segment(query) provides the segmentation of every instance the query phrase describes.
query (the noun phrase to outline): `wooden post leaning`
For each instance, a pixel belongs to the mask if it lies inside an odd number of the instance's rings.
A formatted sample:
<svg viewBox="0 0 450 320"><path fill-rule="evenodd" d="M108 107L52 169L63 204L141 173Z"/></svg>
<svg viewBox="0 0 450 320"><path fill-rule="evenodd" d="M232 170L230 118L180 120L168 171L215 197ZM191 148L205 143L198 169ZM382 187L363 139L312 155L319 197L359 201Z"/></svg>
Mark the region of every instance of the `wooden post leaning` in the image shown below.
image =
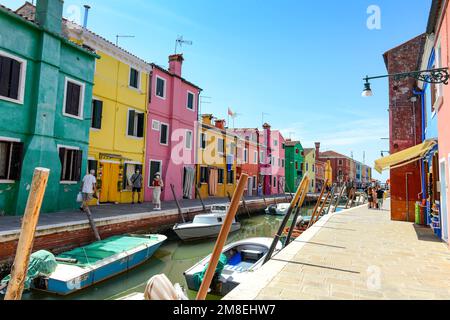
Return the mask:
<svg viewBox="0 0 450 320"><path fill-rule="evenodd" d="M321 191L320 195L313 212L309 223L308 226L308 230L312 225L312 223L315 218L316 215L320 205L321 205L322 199L323 196L325 191L325 187L323 187ZM325 183L326 186L328 183L328 178Z"/></svg>
<svg viewBox="0 0 450 320"><path fill-rule="evenodd" d="M35 232L39 217L41 207L47 184L50 172L50 169L40 168L35 168L30 191L22 223L21 231L14 261L11 273L11 279L9 282L6 294L4 300L21 300L30 257L33 247Z"/></svg>
<svg viewBox="0 0 450 320"><path fill-rule="evenodd" d="M286 238L285 247L289 245L291 240L292 234L296 226L296 223L305 199L307 194L308 189L309 179L305 184L302 194L295 210L295 212L293 220L291 224L291 228L290 228Z"/></svg>
<svg viewBox="0 0 450 320"><path fill-rule="evenodd" d="M205 300L210 286L215 273L216 268L221 254L229 233L234 219L240 204L240 200L243 195L245 187L248 181L248 174L242 174L239 180L239 182L232 198L228 213L227 213L213 251L204 278L197 295L196 300Z"/></svg>
<svg viewBox="0 0 450 320"><path fill-rule="evenodd" d="M177 208L180 216L181 216L183 223L187 222L186 221L184 216L179 202L176 196L176 195L173 183L172 185L171 183L170 186L174 199L176 203Z"/></svg>

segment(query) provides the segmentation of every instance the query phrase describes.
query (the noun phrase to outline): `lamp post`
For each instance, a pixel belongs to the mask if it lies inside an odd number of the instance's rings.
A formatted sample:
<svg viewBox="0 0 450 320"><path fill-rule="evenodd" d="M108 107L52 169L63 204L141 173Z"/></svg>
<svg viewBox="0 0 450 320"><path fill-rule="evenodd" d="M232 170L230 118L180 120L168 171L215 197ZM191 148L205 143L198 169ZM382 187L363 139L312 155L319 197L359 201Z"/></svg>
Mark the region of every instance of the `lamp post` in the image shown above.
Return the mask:
<svg viewBox="0 0 450 320"><path fill-rule="evenodd" d="M448 68L437 68L439 69L434 69L408 72L384 75L371 77L367 76L362 79L365 81L364 88L362 93L362 97L369 97L373 96L373 92L369 80L384 78L392 78L397 81L408 78L413 78L419 81L435 84L443 84L447 85L449 80L449 75Z"/></svg>

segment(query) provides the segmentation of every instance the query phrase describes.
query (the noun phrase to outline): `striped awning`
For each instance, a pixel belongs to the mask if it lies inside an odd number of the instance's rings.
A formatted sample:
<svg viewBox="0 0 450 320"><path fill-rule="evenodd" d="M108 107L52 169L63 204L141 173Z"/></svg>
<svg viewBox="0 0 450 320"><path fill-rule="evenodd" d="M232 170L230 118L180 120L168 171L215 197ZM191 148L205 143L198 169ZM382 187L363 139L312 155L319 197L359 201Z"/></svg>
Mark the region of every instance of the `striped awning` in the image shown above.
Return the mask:
<svg viewBox="0 0 450 320"><path fill-rule="evenodd" d="M392 169L406 165L421 159L426 156L429 151L437 145L437 140L428 140L420 144L415 146L401 151L383 158L379 159L375 161L375 170L380 173L388 169Z"/></svg>

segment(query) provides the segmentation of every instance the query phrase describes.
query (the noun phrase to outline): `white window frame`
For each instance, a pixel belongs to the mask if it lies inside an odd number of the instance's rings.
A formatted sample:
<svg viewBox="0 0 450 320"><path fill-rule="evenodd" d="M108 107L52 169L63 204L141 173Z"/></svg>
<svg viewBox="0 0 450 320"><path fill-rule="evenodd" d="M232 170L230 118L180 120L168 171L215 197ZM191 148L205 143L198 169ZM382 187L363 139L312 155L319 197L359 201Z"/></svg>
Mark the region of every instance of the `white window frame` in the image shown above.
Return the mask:
<svg viewBox="0 0 450 320"><path fill-rule="evenodd" d="M20 143L21 141L20 139L7 137L1 137L0 135L0 142ZM14 180L10 180L6 179L2 180L0 178L0 184L12 184L16 182L18 182ZM11 165L11 160L12 154L11 152L9 162ZM10 172L8 170L8 175L7 175L8 177ZM10 168L7 169L10 170Z"/></svg>
<svg viewBox="0 0 450 320"><path fill-rule="evenodd" d="M129 72L128 83L128 87L133 90L141 91L141 71L138 69L132 66L129 66ZM136 88L130 85L131 77L131 71L132 69L136 70L138 73L138 87Z"/></svg>
<svg viewBox="0 0 450 320"><path fill-rule="evenodd" d="M59 145L58 143L57 147L57 151L59 156L59 152L61 148L63 148L69 150L79 151L80 149L79 147L64 145ZM61 180L60 183L62 185L75 185L79 183L80 182L74 181L67 181ZM62 167L61 169L63 169Z"/></svg>
<svg viewBox="0 0 450 320"><path fill-rule="evenodd" d="M64 96L62 110L64 116L72 118L79 120L84 120L83 116L84 114L84 108L85 88L85 83L76 80L69 77L65 77L64 86ZM75 116L67 113L65 111L66 106L67 90L67 86L68 82L81 86L80 94L79 111L79 116Z"/></svg>
<svg viewBox="0 0 450 320"><path fill-rule="evenodd" d="M154 162L158 162L160 165L160 171L162 171L163 166L163 162L162 160L150 159L149 158L148 167L148 184L147 182L148 188L153 188L153 186L151 185L153 181L153 178L150 176L151 172L151 163ZM162 175L162 172L159 173Z"/></svg>
<svg viewBox="0 0 450 320"><path fill-rule="evenodd" d="M159 143L160 145L167 146L169 145L170 135L170 127L168 123L160 122L160 126ZM162 127L164 125L168 126L167 127L167 143L161 143Z"/></svg>
<svg viewBox="0 0 450 320"><path fill-rule="evenodd" d="M225 143L225 139L223 138L218 137L217 140L217 154L220 155L224 155L226 150L225 150L226 148ZM220 141L222 141L223 150L222 151L218 151L220 150L219 146Z"/></svg>
<svg viewBox="0 0 450 320"><path fill-rule="evenodd" d="M244 148L244 162L245 164L249 163L249 150L246 148Z"/></svg>
<svg viewBox="0 0 450 320"><path fill-rule="evenodd" d="M152 122L152 130L157 131L159 132L160 130L160 126L161 124L159 120L157 120L153 119ZM155 123L157 126L157 128L155 128Z"/></svg>
<svg viewBox="0 0 450 320"><path fill-rule="evenodd" d="M167 80L164 78L158 75L156 75L155 88L155 96L163 100L166 100L167 88ZM164 88L163 93L164 91L164 96L162 97L157 94L157 89L158 79L160 79L164 81Z"/></svg>
<svg viewBox="0 0 450 320"><path fill-rule="evenodd" d="M25 82L26 82L27 60L21 58L15 55L13 55L2 50L0 50L0 55L18 61L21 65L19 78L18 99L14 99L7 97L6 97L0 95L0 100L2 100L22 105L24 104Z"/></svg>
<svg viewBox="0 0 450 320"><path fill-rule="evenodd" d="M97 101L101 101L103 104L104 102L102 99L95 96L92 96L92 102L90 103L93 103L95 99ZM101 129L93 128L92 127L92 123L90 125L90 131L98 132L102 130ZM92 119L94 116L92 113L91 115ZM91 108L93 107L91 104ZM90 121L92 122L92 120Z"/></svg>
<svg viewBox="0 0 450 320"><path fill-rule="evenodd" d="M195 98L196 95L192 92L188 90L187 92L186 107L189 111L195 112L195 104L196 106L195 101L196 103ZM191 110L188 106L189 98L189 94L192 94L193 98L193 107Z"/></svg>
<svg viewBox="0 0 450 320"><path fill-rule="evenodd" d="M193 142L193 131L189 130L186 130L185 135L185 144L186 150L192 150ZM188 141L188 133L190 133L190 138ZM189 140L189 146L188 148L187 144Z"/></svg>
<svg viewBox="0 0 450 320"><path fill-rule="evenodd" d="M129 133L129 120L130 110L136 111L135 112L135 117L139 114L144 114L144 123L145 121L145 113L140 110L138 110L134 108L128 108L127 111L127 118L126 133L126 137L130 139L138 140L142 140L145 138L143 137L138 137L137 134L137 122L135 118L135 126L136 136L130 136ZM145 123L144 125L143 132L143 136L145 136Z"/></svg>

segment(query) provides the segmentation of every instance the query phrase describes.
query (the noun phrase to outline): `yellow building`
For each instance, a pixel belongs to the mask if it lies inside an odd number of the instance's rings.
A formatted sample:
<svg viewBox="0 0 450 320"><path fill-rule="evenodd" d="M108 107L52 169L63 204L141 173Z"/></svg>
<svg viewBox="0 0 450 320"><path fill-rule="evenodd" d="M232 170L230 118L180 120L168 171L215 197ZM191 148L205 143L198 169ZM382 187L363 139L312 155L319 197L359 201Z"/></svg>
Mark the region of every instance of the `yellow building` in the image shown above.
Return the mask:
<svg viewBox="0 0 450 320"><path fill-rule="evenodd" d="M331 161L329 160L326 161L325 174L325 180L328 180L328 186L330 186L331 187L333 183L333 173L331 163Z"/></svg>
<svg viewBox="0 0 450 320"><path fill-rule="evenodd" d="M315 166L316 160L315 153L315 149L311 148L308 148L304 149L304 170L305 174L309 179L310 183L308 192L313 193L314 193L316 188L315 173Z"/></svg>
<svg viewBox="0 0 450 320"><path fill-rule="evenodd" d="M152 69L151 65L92 32L69 22L65 25L70 38L75 41L96 51L100 58L96 64L93 93L92 112L89 151L89 169L95 169L97 173L100 203L130 203L132 190L130 178L136 169L140 169L144 178L145 147L146 115L148 101L149 75ZM141 202L143 199L143 193L144 185L142 185Z"/></svg>
<svg viewBox="0 0 450 320"><path fill-rule="evenodd" d="M199 130L198 145L196 182L199 189L200 194L203 199L210 197L226 197L233 194L235 190L237 182L236 183L237 145L238 137L231 132L227 133L225 129L225 120L216 120L214 124L212 123L213 115L203 115Z"/></svg>

